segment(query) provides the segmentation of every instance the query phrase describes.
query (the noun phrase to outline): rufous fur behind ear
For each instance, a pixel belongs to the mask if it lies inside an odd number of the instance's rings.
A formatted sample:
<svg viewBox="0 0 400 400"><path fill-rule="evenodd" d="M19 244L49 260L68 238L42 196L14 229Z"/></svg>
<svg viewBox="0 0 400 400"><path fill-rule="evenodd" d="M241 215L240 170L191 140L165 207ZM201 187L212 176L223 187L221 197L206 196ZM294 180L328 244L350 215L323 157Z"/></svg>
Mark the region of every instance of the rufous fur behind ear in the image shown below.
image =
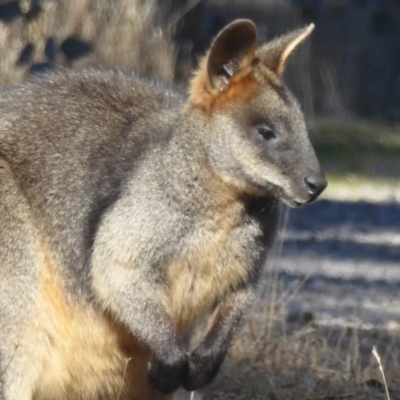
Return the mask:
<svg viewBox="0 0 400 400"><path fill-rule="evenodd" d="M251 95L256 86L256 82L251 67L246 68L242 73L234 76L230 79L229 84L222 90L215 89L211 86L207 75L205 69L200 66L200 67L190 82L189 93L189 98L190 104L197 106L208 112L215 106L217 106L235 98L245 98ZM207 59L204 59L200 64L205 64Z"/></svg>

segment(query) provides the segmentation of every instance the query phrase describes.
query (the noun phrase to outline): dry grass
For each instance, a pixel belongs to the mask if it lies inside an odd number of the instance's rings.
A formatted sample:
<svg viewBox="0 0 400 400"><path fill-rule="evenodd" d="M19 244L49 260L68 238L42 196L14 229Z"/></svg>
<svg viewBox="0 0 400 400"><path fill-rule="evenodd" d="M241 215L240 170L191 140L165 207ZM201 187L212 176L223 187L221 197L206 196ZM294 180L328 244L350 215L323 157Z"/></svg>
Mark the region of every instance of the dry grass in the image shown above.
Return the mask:
<svg viewBox="0 0 400 400"><path fill-rule="evenodd" d="M386 400L389 392L392 400L400 398L400 380L398 376L399 367L400 339L399 332L394 333L346 326L327 327L314 320L307 323L303 321L288 322L285 307L285 300L280 293L272 314L270 306L257 306L234 341L229 357L220 375L207 393L205 399L245 399L249 400L306 399L314 400L357 399ZM382 356L382 368L372 355L372 349L378 344ZM380 368L384 369L388 388L387 393Z"/></svg>
<svg viewBox="0 0 400 400"><path fill-rule="evenodd" d="M27 76L29 65L17 67L16 63L21 52L29 42L35 45L32 63L46 62L44 51L46 40L50 37L54 38L57 46L68 37L79 37L93 46L93 53L78 60L73 65L117 66L127 70L134 70L170 83L174 77L175 50L171 38L174 27L167 14L161 11L156 0L143 1L139 0L70 0L56 1L46 0L41 3L43 10L36 19L26 22L21 16L8 25L0 21L0 86L6 86L22 80ZM56 65L71 66L61 52L56 52ZM22 2L23 9L28 10L29 2Z"/></svg>

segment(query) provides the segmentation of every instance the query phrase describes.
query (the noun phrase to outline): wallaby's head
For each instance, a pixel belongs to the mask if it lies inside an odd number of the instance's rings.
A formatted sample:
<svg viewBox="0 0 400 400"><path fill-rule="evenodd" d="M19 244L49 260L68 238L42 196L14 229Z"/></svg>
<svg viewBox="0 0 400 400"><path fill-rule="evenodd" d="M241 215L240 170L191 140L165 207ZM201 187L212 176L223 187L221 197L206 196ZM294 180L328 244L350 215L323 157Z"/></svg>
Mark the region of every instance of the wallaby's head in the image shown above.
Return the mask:
<svg viewBox="0 0 400 400"><path fill-rule="evenodd" d="M282 82L282 75L287 59L293 51L313 30L313 25L293 32L273 40L260 47L257 46L257 29L251 20L236 20L219 33L191 82L189 97L189 107L201 112L209 133L207 138L209 158L212 166L223 179L243 191L261 194L271 194L293 207L312 201L325 189L327 183L308 137L302 112L296 100Z"/></svg>

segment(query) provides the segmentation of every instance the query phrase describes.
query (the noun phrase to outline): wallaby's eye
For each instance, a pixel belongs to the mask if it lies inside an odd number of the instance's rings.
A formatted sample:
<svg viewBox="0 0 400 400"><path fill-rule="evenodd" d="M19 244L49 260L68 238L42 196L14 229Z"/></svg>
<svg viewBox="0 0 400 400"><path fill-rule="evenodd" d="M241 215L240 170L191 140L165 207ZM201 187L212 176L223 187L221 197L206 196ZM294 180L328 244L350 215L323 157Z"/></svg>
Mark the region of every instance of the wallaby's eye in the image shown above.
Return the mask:
<svg viewBox="0 0 400 400"><path fill-rule="evenodd" d="M269 126L263 124L258 126L257 129L258 134L264 138L262 139L269 140L276 138L276 136L275 134Z"/></svg>

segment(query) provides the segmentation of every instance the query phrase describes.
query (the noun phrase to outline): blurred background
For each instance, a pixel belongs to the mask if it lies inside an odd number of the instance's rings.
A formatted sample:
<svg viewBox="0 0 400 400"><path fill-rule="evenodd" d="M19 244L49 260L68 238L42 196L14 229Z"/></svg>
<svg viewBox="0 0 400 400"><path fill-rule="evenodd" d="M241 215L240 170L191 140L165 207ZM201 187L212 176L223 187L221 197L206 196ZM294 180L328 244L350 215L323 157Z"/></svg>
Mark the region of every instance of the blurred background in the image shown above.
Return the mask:
<svg viewBox="0 0 400 400"><path fill-rule="evenodd" d="M387 399L382 374L371 351L376 345L388 381L390 398L400 399L399 363L400 359L400 43L400 0L14 0L0 0L0 85L4 88L56 67L75 68L88 66L115 67L128 71L135 71L184 90L191 71L218 31L235 18L250 18L257 24L260 43L311 22L316 24L315 31L290 60L285 77L288 86L300 100L308 122L310 135L329 180L329 186L321 201L297 210L284 210L280 238L268 263L259 300L250 312L233 345L222 372L209 388L193 394L191 398L228 399Z"/></svg>

